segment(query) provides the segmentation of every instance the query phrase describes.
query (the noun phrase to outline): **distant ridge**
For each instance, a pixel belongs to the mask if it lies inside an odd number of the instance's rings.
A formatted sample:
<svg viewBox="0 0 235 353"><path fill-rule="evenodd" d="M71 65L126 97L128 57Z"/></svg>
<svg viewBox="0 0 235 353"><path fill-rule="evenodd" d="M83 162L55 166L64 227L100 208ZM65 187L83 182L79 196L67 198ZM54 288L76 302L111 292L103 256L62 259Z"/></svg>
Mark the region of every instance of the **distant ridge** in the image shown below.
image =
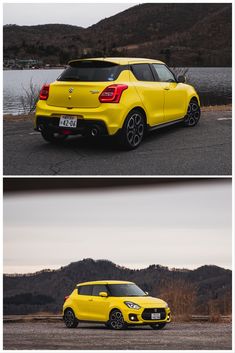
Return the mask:
<svg viewBox="0 0 235 353"><path fill-rule="evenodd" d="M216 266L202 266L194 270L180 269L168 269L168 267L157 265L151 265L144 269L136 270L120 266L108 260L101 260L85 259L80 261L74 262L57 270L45 270L37 272L33 274L17 275L3 275L4 301L4 314L24 314L45 311L57 313L61 311L64 296L71 293L77 283L85 281L104 279L114 279L133 281L152 295L161 297L168 301L176 314L186 314L189 309L191 314L201 314L208 315L212 312L224 315L231 314L232 271Z"/></svg>
<svg viewBox="0 0 235 353"><path fill-rule="evenodd" d="M166 4L147 3L134 6L116 15L105 19L86 29L78 26L55 24L28 26L7 25L3 26L4 50L4 59L27 59L31 58L43 60L45 64L66 64L69 59L80 57L99 56L135 56L156 58L165 61L171 66L231 66L231 57L232 19L231 4L216 3Z"/></svg>

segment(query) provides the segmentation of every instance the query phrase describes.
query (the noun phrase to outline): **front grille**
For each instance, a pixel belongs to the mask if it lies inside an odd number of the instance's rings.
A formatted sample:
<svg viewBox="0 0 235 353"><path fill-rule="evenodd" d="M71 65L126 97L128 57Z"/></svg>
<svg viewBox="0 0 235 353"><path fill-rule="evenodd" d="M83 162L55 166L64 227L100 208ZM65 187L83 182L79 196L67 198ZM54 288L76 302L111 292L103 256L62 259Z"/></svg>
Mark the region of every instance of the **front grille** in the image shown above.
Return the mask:
<svg viewBox="0 0 235 353"><path fill-rule="evenodd" d="M160 313L161 315L160 319L158 320L164 320L166 317L166 312L164 308L147 308L149 309L145 309L142 314L142 319L145 320L152 320L151 315L153 313Z"/></svg>

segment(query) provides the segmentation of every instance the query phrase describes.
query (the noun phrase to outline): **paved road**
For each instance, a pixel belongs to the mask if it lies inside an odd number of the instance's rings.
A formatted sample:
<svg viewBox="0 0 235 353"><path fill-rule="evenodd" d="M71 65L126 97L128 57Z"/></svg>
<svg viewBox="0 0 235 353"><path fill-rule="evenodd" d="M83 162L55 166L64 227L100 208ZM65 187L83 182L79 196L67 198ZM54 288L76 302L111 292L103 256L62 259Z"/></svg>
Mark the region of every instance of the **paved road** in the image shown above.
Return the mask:
<svg viewBox="0 0 235 353"><path fill-rule="evenodd" d="M174 126L158 130L148 135L140 147L133 151L119 151L111 139L104 139L92 142L80 137L70 138L60 146L48 144L41 138L40 133L34 132L30 121L18 121L4 120L4 175L231 175L231 151L232 147L231 138L232 133L231 124L231 111L223 112L204 112L199 124L193 128L185 128L181 126Z"/></svg>
<svg viewBox="0 0 235 353"><path fill-rule="evenodd" d="M232 350L232 331L231 324L225 323L171 323L164 329L160 331L153 330L147 326L142 328L129 328L123 331L113 331L108 329L101 325L80 324L76 329L65 329L63 322L46 323L25 322L21 323L5 323L3 333L3 345L4 349L38 350L41 349L74 349L117 349L168 350L172 349L177 350L189 349L220 350Z"/></svg>

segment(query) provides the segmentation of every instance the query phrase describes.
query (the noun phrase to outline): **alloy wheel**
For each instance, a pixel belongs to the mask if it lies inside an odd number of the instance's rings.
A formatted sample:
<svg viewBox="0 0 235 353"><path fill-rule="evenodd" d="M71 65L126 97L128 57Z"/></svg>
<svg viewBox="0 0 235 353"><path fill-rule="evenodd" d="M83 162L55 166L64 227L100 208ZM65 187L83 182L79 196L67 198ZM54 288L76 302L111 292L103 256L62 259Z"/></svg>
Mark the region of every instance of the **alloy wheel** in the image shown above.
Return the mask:
<svg viewBox="0 0 235 353"><path fill-rule="evenodd" d="M133 113L135 114L131 115L127 123L126 133L128 142L132 147L135 147L139 145L143 137L144 133L144 121L142 115L141 115L138 113Z"/></svg>
<svg viewBox="0 0 235 353"><path fill-rule="evenodd" d="M113 311L110 316L110 324L111 328L116 329L116 330L124 328L125 325L123 317L121 312L117 310L115 311Z"/></svg>
<svg viewBox="0 0 235 353"><path fill-rule="evenodd" d="M198 122L200 118L200 108L197 102L195 101L191 101L189 104L186 117L185 117L184 121L185 125L190 127L195 126Z"/></svg>

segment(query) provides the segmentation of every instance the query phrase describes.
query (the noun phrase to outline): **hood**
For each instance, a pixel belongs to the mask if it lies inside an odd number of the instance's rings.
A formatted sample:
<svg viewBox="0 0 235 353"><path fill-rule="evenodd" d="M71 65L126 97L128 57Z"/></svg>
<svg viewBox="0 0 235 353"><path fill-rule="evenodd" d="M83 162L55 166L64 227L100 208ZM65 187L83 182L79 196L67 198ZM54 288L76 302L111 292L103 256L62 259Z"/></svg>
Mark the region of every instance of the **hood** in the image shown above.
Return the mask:
<svg viewBox="0 0 235 353"><path fill-rule="evenodd" d="M154 307L165 308L166 306L166 302L161 299L152 297L151 296L141 297L133 297L127 296L129 297L121 297L120 299L124 301L129 301L139 305L142 306L149 308Z"/></svg>

